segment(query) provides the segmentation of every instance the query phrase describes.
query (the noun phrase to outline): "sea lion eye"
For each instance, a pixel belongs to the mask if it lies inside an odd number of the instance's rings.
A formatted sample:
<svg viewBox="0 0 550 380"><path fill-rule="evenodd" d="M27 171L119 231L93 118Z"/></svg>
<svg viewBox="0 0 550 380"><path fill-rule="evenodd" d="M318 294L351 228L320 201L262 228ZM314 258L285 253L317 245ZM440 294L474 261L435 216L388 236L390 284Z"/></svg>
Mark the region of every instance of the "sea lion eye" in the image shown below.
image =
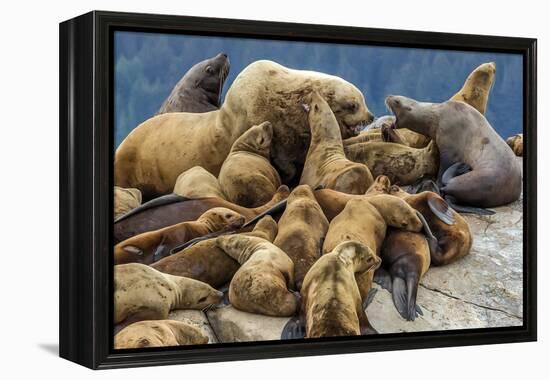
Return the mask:
<svg viewBox="0 0 550 380"><path fill-rule="evenodd" d="M211 66L207 66L205 70L207 73L212 74L214 73L214 71L212 67Z"/></svg>
<svg viewBox="0 0 550 380"><path fill-rule="evenodd" d="M198 300L198 303L201 303L205 301L207 297L206 296L201 298Z"/></svg>
<svg viewBox="0 0 550 380"><path fill-rule="evenodd" d="M349 102L346 108L350 111L352 112L356 112L358 108L358 104L355 102L351 102L350 104Z"/></svg>
<svg viewBox="0 0 550 380"><path fill-rule="evenodd" d="M228 220L231 216L231 214L226 214L225 216Z"/></svg>

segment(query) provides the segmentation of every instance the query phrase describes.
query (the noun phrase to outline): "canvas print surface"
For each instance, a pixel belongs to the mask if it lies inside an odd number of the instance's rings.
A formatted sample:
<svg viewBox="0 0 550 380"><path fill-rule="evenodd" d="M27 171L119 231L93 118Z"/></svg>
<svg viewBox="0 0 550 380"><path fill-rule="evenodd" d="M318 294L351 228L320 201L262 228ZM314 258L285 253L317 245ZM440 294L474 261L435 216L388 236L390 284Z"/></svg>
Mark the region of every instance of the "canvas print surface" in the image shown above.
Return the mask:
<svg viewBox="0 0 550 380"><path fill-rule="evenodd" d="M123 349L276 340L306 339L391 333L519 326L523 325L523 209L522 202L523 102L522 55L511 54L149 33L115 32L114 37L114 296L114 349Z"/></svg>

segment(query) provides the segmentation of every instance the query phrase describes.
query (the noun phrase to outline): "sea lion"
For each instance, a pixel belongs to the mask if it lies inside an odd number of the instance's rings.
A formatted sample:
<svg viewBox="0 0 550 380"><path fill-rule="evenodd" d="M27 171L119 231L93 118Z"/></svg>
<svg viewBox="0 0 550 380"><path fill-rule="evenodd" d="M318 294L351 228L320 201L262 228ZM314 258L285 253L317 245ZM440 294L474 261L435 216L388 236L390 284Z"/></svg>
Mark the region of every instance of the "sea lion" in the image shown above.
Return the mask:
<svg viewBox="0 0 550 380"><path fill-rule="evenodd" d="M270 150L273 134L271 122L265 122L251 128L240 136L233 145L229 154L221 167L218 179L221 188L228 201L247 207L257 207L269 201L281 184L281 180L278 173L269 162Z"/></svg>
<svg viewBox="0 0 550 380"><path fill-rule="evenodd" d="M446 200L455 209L459 208L458 204L479 207L494 207L510 203L519 198L522 186L521 169L513 153L480 112L471 106L462 102L450 101L438 104L434 103L423 103L401 96L388 96L385 101L396 117L395 128L407 128L428 136L435 140L440 153L440 168L437 179L443 185L440 189ZM478 211L462 207L463 211Z"/></svg>
<svg viewBox="0 0 550 380"><path fill-rule="evenodd" d="M392 183L397 183L401 185L409 185L424 177L428 177L435 178L438 172L439 166L439 152L434 142L432 141L424 148L418 149L397 143L387 142L369 142L350 145L345 148L346 157L352 161L364 164L369 168L373 176L384 175L388 176Z"/></svg>
<svg viewBox="0 0 550 380"><path fill-rule="evenodd" d="M487 106L489 95L493 85L496 72L496 64L492 62L482 64L472 71L466 80L462 88L448 100L460 101L470 105L482 114L485 114Z"/></svg>
<svg viewBox="0 0 550 380"><path fill-rule="evenodd" d="M150 264L157 261L170 254L170 251L179 244L184 243L194 238L208 234L216 231L225 230L236 229L242 226L245 222L245 218L237 212L226 208L217 207L209 210L203 214L195 221L189 221L176 224L156 230L142 233L127 239L115 245L114 250L114 258L115 264L124 264L134 262L146 264Z"/></svg>
<svg viewBox="0 0 550 380"><path fill-rule="evenodd" d="M174 309L196 309L200 310L217 304L222 300L223 294L205 283L191 279L162 273L146 265L137 263L132 263L114 266L114 324L124 323L124 325L143 320L167 319L169 312Z"/></svg>
<svg viewBox="0 0 550 380"><path fill-rule="evenodd" d="M374 119L365 103L363 95L355 86L338 77L310 71L292 70L271 61L256 61L245 68L237 77L228 91L223 104L219 110L201 114L185 113L170 113L156 116L147 120L133 130L118 147L115 154L115 185L140 188L145 200L171 192L179 174L194 166L201 166L212 174L217 175L235 140L251 127L267 120L272 123L274 137L271 152L271 160L285 183L296 182L299 170L304 161L310 136L307 117L301 106L304 97L313 91L317 91L327 100L337 119L344 139L357 134L357 127Z"/></svg>
<svg viewBox="0 0 550 380"><path fill-rule="evenodd" d="M155 321L142 321L134 323L126 327L117 333L114 338L114 349L121 349L142 348L153 347L166 347L184 345L191 345L204 344L208 343L208 337L204 335L199 328L191 324L185 322L173 320L157 320Z"/></svg>
<svg viewBox="0 0 550 380"><path fill-rule="evenodd" d="M175 86L168 97L162 104L157 114L176 112L203 113L218 110L221 104L221 97L223 86L230 69L229 59L225 53L220 53L214 57L207 59L196 64L188 70Z"/></svg>
<svg viewBox="0 0 550 380"><path fill-rule="evenodd" d="M509 137L506 141L506 142L510 147L516 156L523 156L523 135L522 133Z"/></svg>
<svg viewBox="0 0 550 380"><path fill-rule="evenodd" d="M311 95L309 105L308 118L311 131L311 142L307 154L300 180L300 184L307 184L313 188L322 187L352 194L363 194L372 183L373 178L369 170L364 164L352 162L345 157L342 138L335 115L324 98L315 91Z"/></svg>
<svg viewBox="0 0 550 380"><path fill-rule="evenodd" d="M138 189L130 188L127 189L116 186L114 188L114 217L115 219L140 206L142 200L141 193Z"/></svg>
<svg viewBox="0 0 550 380"><path fill-rule="evenodd" d="M190 247L162 259L155 263L151 264L152 267L164 273L191 278L204 282L215 288L217 288L229 282L240 267L239 263L228 255L216 245L216 238L206 240L202 241ZM251 232L242 235L260 237L272 243L277 233L277 224L271 216L265 216L256 224Z"/></svg>
<svg viewBox="0 0 550 380"><path fill-rule="evenodd" d="M187 170L178 176L173 192L174 194L191 199L214 197L226 199L219 185L217 178L203 168L198 166L192 168Z"/></svg>
<svg viewBox="0 0 550 380"><path fill-rule="evenodd" d="M298 302L296 297L291 291L294 287L294 265L291 259L280 249L271 243L261 238L249 236L234 235L218 237L216 241L217 246L234 259L238 261L241 265L231 281L229 288L229 300L234 307L242 311L272 316L286 317L295 314Z"/></svg>
<svg viewBox="0 0 550 380"><path fill-rule="evenodd" d="M388 140L384 133L386 131L390 128L393 129L393 125L395 122L395 117L387 115L377 119L358 135L347 139L343 141L344 147L360 143L369 142L380 142L384 141L389 142L393 142L419 149L425 148L430 143L430 138L415 132L409 130L405 128L398 131L394 131L392 135L398 138Z"/></svg>
<svg viewBox="0 0 550 380"><path fill-rule="evenodd" d="M445 265L469 254L473 243L473 237L468 224L464 218L458 213L451 209L447 203L437 194L429 191L425 191L418 194L409 194L401 189L397 186L390 187L390 194L399 197L405 201L424 216L433 234L437 240L437 245L434 247L430 247L431 264L436 266Z"/></svg>
<svg viewBox="0 0 550 380"><path fill-rule="evenodd" d="M305 338L358 335L377 333L370 324L362 305L362 300L356 280L357 276L374 272L380 264L380 259L371 248L357 241L346 241L339 244L319 259L311 268L305 277L301 291L301 312L306 328Z"/></svg>
<svg viewBox="0 0 550 380"><path fill-rule="evenodd" d="M360 197L349 200L341 213L336 216L331 222L323 246L323 253L331 252L340 242L355 240L367 245L370 249L378 255L389 225L407 231L419 232L423 226L422 221L415 210L400 198L385 194L367 197ZM367 300L367 296L372 284L373 272L357 275L357 281L363 302Z"/></svg>
<svg viewBox="0 0 550 380"><path fill-rule="evenodd" d="M287 186L282 185L277 191L269 202L259 207L253 208L248 208L240 206L220 198L212 198L190 199L174 195L168 195L148 202L120 218L115 220L114 229L114 239L116 243L142 233L158 229L178 223L195 220L201 215L208 210L215 207L224 207L232 210L244 216L248 224L257 217L267 212L271 212L276 213L279 204L288 197L290 192Z"/></svg>
<svg viewBox="0 0 550 380"><path fill-rule="evenodd" d="M280 248L290 257L294 264L295 281L297 291L301 288L304 277L313 264L321 256L322 242L328 229L329 223L317 201L311 189L308 185L300 185L293 190L287 200L287 205L285 210L279 221L279 230L276 238L273 244Z"/></svg>

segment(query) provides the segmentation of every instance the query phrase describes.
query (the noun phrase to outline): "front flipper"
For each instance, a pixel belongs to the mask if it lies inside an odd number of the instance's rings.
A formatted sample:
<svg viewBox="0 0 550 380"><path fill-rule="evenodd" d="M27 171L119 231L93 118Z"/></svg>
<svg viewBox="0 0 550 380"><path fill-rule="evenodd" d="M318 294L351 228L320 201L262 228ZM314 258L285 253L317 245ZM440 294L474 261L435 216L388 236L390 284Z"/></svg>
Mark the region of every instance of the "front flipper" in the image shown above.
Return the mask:
<svg viewBox="0 0 550 380"><path fill-rule="evenodd" d="M445 195L445 200L451 208L460 213L467 213L481 215L487 215L487 216L496 214L495 213L495 211L487 209L475 207L468 206L458 205L455 198L449 195Z"/></svg>
<svg viewBox="0 0 550 380"><path fill-rule="evenodd" d="M393 287L392 298L395 306L399 314L405 319L409 321L415 321L417 314L422 314L421 309L419 313L417 310L420 309L416 304L416 300L418 287L418 277L416 276L406 274L406 280L400 277L394 277L393 282Z"/></svg>
<svg viewBox="0 0 550 380"><path fill-rule="evenodd" d="M453 178L462 175L471 171L473 169L468 165L466 164L461 162L457 162L446 169L444 173L442 174L441 178L441 182L444 186L445 185Z"/></svg>
<svg viewBox="0 0 550 380"><path fill-rule="evenodd" d="M436 217L448 225L452 225L455 223L454 216L448 204L444 200L439 197L435 196L431 194L431 196L428 196L427 203L430 209Z"/></svg>
<svg viewBox="0 0 550 380"><path fill-rule="evenodd" d="M387 272L384 268L380 268L375 271L375 272L373 281L382 287L390 292L392 292L392 281L391 276L388 271Z"/></svg>
<svg viewBox="0 0 550 380"><path fill-rule="evenodd" d="M433 234L426 220L422 214L418 211L416 209L416 213L418 217L422 223L424 229L424 233L430 250L430 255L434 255L437 251L438 247L438 240Z"/></svg>
<svg viewBox="0 0 550 380"><path fill-rule="evenodd" d="M149 201L134 209L133 209L114 220L114 224L115 223L119 222L131 216L139 213L146 210L174 203L186 201L190 200L190 198L183 197L173 193L155 198Z"/></svg>
<svg viewBox="0 0 550 380"><path fill-rule="evenodd" d="M301 321L299 317L292 317L287 323L284 327L281 334L281 339L284 340L297 339L301 339L305 338L305 325Z"/></svg>

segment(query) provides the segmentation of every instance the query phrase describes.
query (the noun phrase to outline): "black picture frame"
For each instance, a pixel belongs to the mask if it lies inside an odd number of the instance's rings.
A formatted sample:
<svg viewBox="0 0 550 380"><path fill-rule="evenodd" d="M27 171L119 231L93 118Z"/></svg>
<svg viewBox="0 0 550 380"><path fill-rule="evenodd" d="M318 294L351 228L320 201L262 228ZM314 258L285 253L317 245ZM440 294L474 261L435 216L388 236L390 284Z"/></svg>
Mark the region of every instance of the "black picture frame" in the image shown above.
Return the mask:
<svg viewBox="0 0 550 380"><path fill-rule="evenodd" d="M60 323L60 356L93 369L111 368L315 355L536 341L537 330L536 179L537 64L536 39L394 30L225 19L93 11L60 24ZM113 164L113 34L115 30L140 31L293 40L473 51L518 53L523 56L523 82L524 164L523 327L512 327L375 335L369 336L291 341L277 341L221 344L142 351L112 352L112 256Z"/></svg>

